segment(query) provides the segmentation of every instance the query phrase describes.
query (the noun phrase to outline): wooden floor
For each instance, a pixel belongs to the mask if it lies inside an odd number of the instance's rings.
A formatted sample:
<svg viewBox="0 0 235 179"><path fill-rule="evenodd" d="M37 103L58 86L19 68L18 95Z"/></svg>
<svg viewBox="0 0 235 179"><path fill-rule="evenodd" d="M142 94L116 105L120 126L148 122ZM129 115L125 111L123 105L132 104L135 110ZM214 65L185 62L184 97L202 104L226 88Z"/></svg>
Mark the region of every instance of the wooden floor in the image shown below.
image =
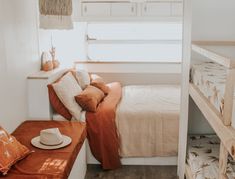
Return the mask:
<svg viewBox="0 0 235 179"><path fill-rule="evenodd" d="M86 179L97 179L95 178L102 179L177 179L177 173L176 175L177 170L176 166L122 166L122 168L116 170L110 171L103 171L99 165L88 165L88 167L86 175Z"/></svg>

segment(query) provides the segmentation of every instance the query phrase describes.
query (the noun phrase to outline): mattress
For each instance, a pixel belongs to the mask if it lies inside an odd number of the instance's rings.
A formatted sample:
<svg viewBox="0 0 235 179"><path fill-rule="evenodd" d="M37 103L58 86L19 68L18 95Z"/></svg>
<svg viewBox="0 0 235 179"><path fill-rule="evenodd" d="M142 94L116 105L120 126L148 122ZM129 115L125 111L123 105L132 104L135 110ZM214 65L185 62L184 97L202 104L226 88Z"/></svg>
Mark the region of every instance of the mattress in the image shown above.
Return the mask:
<svg viewBox="0 0 235 179"><path fill-rule="evenodd" d="M223 66L216 63L210 62L204 62L206 63L197 64L193 65L191 69L191 82L198 87L200 91L204 94L204 96L208 98L208 99L215 107L219 112L223 114L224 106L224 96L226 77L226 68Z"/></svg>
<svg viewBox="0 0 235 179"><path fill-rule="evenodd" d="M193 176L193 178L198 179L214 179L218 178L219 162L219 157L220 141L218 137L214 135L199 135L195 136L190 136L189 138L188 149L187 162L192 172ZM230 156L228 159L227 175L229 179L234 179L235 177L235 163Z"/></svg>
<svg viewBox="0 0 235 179"><path fill-rule="evenodd" d="M123 157L143 157L166 156L176 156L178 149L179 116L180 104L180 87L175 85L152 85L146 86L125 86L122 90L122 98L118 106L116 113L116 124L118 133L120 140L120 155Z"/></svg>

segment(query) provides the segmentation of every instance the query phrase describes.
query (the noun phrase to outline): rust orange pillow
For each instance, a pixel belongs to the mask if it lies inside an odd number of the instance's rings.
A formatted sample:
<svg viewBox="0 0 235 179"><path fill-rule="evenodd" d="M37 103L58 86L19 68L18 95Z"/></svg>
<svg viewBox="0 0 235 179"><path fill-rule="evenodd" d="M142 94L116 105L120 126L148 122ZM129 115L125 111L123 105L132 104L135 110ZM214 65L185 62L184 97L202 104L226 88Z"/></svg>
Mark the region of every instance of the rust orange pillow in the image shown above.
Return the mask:
<svg viewBox="0 0 235 179"><path fill-rule="evenodd" d="M100 77L100 76L93 74L91 76L91 84L89 85L96 86L94 87L98 88L103 91L103 92L106 96L109 92L109 87L107 86L106 85L103 79L103 78Z"/></svg>
<svg viewBox="0 0 235 179"><path fill-rule="evenodd" d="M102 90L104 94L107 95L109 92L109 87L107 86L106 85L104 82L97 79L95 81L94 79L91 83L91 85L101 90L101 92Z"/></svg>
<svg viewBox="0 0 235 179"><path fill-rule="evenodd" d="M99 104L103 99L105 95L104 94L101 90L93 86L90 86L90 85L86 87L84 91L82 91L79 95L75 96L75 99L77 103L81 106L83 110L91 112L96 112L97 108Z"/></svg>
<svg viewBox="0 0 235 179"><path fill-rule="evenodd" d="M18 161L24 158L30 153L31 153L29 149L25 146L18 142L15 137L9 134L0 126L0 172L4 175L6 175L9 170L10 170L11 166L15 164Z"/></svg>

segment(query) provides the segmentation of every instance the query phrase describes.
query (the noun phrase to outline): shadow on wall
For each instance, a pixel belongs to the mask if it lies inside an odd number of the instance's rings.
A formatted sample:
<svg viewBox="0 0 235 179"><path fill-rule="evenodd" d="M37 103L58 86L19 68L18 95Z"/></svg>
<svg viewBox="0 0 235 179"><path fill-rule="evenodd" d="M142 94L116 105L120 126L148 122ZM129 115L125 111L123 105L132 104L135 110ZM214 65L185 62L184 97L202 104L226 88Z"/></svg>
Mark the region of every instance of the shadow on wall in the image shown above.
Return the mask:
<svg viewBox="0 0 235 179"><path fill-rule="evenodd" d="M189 129L189 134L213 134L215 133L213 129L211 127L208 122L203 115L194 102L190 96L189 105L189 124L188 131Z"/></svg>

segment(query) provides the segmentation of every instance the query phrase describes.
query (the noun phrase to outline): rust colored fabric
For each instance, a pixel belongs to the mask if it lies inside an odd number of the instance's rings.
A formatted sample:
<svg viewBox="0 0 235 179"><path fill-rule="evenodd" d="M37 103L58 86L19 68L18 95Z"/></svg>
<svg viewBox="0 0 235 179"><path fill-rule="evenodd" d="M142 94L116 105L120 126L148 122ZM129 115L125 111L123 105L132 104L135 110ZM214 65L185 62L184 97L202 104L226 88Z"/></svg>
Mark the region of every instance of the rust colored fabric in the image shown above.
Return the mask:
<svg viewBox="0 0 235 179"><path fill-rule="evenodd" d="M108 86L106 84L102 77L101 77L98 75L94 74L90 74L91 83L89 84L96 87L103 91L106 96L108 94L110 90Z"/></svg>
<svg viewBox="0 0 235 179"><path fill-rule="evenodd" d="M119 139L117 134L115 121L116 109L122 95L122 89L120 83L115 82L115 83L108 84L110 91L109 93L99 105L96 113L88 112L86 114L87 127L88 139L91 150L92 153L95 157L101 164L103 169L115 169L120 167L121 163L120 164L119 147Z"/></svg>
<svg viewBox="0 0 235 179"><path fill-rule="evenodd" d="M27 147L23 145L13 136L9 134L0 126L0 173L1 171L3 175L6 175L9 170L10 170L11 166L15 164L18 161L26 157L30 152L30 151Z"/></svg>
<svg viewBox="0 0 235 179"><path fill-rule="evenodd" d="M85 123L64 121L26 121L19 126L13 133L17 140L26 146L31 150L34 150L34 152L26 157L26 158L18 162L12 168L7 175L2 178L16 179L14 178L21 179L67 179L69 175L72 168L74 162L81 148L86 137L86 128ZM72 143L68 146L60 149L52 150L45 150L39 149L31 145L30 141L34 137L38 136L41 130L47 128L51 128L53 127L58 127L62 134L66 135L72 138Z"/></svg>
<svg viewBox="0 0 235 179"><path fill-rule="evenodd" d="M49 100L50 100L51 105L55 111L66 119L71 120L72 116L68 110L60 100L55 92L53 87L52 84L50 84L46 87L48 87Z"/></svg>
<svg viewBox="0 0 235 179"><path fill-rule="evenodd" d="M55 111L56 112L65 118L65 119L70 120L72 119L72 116L69 111L60 100L57 95L53 88L52 84L48 84L47 86L48 88L48 92L50 103L52 107ZM75 70L71 69L70 69L64 73L61 77L54 82L55 83L59 82L61 78L69 72L71 72L75 77L76 73ZM75 79L77 80L76 77Z"/></svg>
<svg viewBox="0 0 235 179"><path fill-rule="evenodd" d="M91 85L94 86L102 91L103 91L103 92L106 96L108 94L110 90L108 86L103 82L105 81L103 81L99 78L97 79L96 79L92 81L91 80Z"/></svg>
<svg viewBox="0 0 235 179"><path fill-rule="evenodd" d="M101 90L93 86L90 86L89 84L89 86L85 88L86 89L79 94L80 95L75 96L75 99L77 103L81 106L83 110L91 112L96 112L97 108L99 104L103 99L105 95L104 94Z"/></svg>

